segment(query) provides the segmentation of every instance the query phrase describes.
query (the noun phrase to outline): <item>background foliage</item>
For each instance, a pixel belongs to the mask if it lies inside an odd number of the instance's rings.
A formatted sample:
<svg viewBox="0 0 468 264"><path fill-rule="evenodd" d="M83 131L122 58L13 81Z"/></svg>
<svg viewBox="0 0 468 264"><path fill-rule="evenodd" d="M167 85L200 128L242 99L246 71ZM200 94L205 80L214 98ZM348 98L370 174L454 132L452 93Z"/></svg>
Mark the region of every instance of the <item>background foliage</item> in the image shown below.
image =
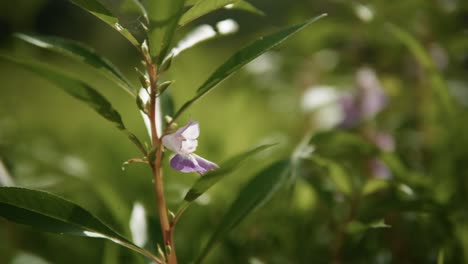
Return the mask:
<svg viewBox="0 0 468 264"><path fill-rule="evenodd" d="M468 101L468 2L459 0L400 0L389 3L385 1L307 1L258 0L250 2L268 14L263 17L232 10L221 10L196 21L192 26L234 17L241 27L238 33L205 43L186 52L173 61L171 78L177 80L170 89L178 106L189 99L212 71L235 51L262 33L300 22L324 12L330 15L254 62L192 107L179 123L192 117L201 123L200 153L218 163L259 143L280 142L276 146L245 162L241 168L212 188L181 219L176 235L179 263L188 263L200 253L240 190L252 175L278 159L305 153L305 149L295 147L304 142L314 145L314 153L294 166L292 185L277 192L273 199L251 215L218 243L206 259L207 263L403 263L468 263L468 213L466 209L468 186L468 126L465 120ZM0 61L0 175L4 167L16 185L52 192L75 202L90 210L123 234L129 234L128 222L134 201L140 201L147 210L155 234L158 229L153 189L149 170L139 163L121 170L121 163L140 154L121 133L81 104L36 76L4 61ZM116 64L133 83L138 84L137 74L130 65L138 65L136 51L120 36L94 17L66 1L54 0L0 1L0 45L2 54L32 57L57 65L76 77L91 83L119 109L127 126L145 141L149 140L134 102L112 82L93 73L83 65L34 47L11 37L14 32L61 36L87 43ZM106 241L44 233L0 219L0 263L33 263L31 258L41 257L45 263L141 263L141 258ZM363 67L374 70L389 102L377 114L350 127L324 128L331 115L321 118L318 110L309 110L305 94L311 89L326 86L340 92L356 92L360 84L357 74ZM166 176L169 207L175 209L197 176L179 173L167 167ZM382 149L372 139L379 131L393 136L394 148ZM377 157L389 171L384 177L375 173L369 165Z"/></svg>

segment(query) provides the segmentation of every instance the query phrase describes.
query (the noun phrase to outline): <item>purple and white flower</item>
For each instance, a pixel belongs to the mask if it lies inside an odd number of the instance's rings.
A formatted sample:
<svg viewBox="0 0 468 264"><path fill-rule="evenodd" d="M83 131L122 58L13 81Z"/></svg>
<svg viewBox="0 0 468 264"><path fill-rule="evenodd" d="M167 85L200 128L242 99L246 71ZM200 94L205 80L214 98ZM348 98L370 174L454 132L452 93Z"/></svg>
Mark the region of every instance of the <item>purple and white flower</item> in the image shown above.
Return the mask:
<svg viewBox="0 0 468 264"><path fill-rule="evenodd" d="M191 120L189 123L175 132L167 135L162 138L163 145L170 150L177 154L171 158L170 163L171 167L177 170L186 173L195 172L202 174L219 167L218 165L199 156L193 153L196 149L198 145L199 129L199 123Z"/></svg>

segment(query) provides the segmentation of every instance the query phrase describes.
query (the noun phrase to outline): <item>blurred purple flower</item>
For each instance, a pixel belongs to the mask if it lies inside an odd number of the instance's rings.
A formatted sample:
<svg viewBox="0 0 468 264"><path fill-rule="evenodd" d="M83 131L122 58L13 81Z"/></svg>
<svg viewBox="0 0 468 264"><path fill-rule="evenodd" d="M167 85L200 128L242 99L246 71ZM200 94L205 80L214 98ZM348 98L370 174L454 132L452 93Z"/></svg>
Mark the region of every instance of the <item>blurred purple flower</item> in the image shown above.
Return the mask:
<svg viewBox="0 0 468 264"><path fill-rule="evenodd" d="M364 118L371 118L373 117L384 108L387 103L387 98L375 72L369 68L361 68L357 73L356 77L361 96L360 108L361 110L361 116Z"/></svg>
<svg viewBox="0 0 468 264"><path fill-rule="evenodd" d="M343 116L342 114L342 119L339 125L340 127L347 128L351 127L357 123L360 119L360 112L356 102L355 96L351 94L345 94L340 98L338 102L340 106Z"/></svg>
<svg viewBox="0 0 468 264"><path fill-rule="evenodd" d="M356 81L358 89L358 93L354 95L344 95L340 100L341 107L344 114L344 117L340 126L343 127L351 127L363 120L372 118L384 108L387 103L387 97L384 92L375 72L369 68L361 68L356 75Z"/></svg>
<svg viewBox="0 0 468 264"><path fill-rule="evenodd" d="M393 152L395 148L395 144L393 136L391 134L384 132L377 132L376 134L372 136L372 139L377 146L382 150L386 152Z"/></svg>
<svg viewBox="0 0 468 264"><path fill-rule="evenodd" d="M368 161L372 173L374 177L384 179L388 179L392 177L392 174L390 170L386 164L381 160L376 158L373 158Z"/></svg>
<svg viewBox="0 0 468 264"><path fill-rule="evenodd" d="M389 133L383 132L377 132L370 136L370 138L378 148L384 152L393 152L395 148L395 144L393 136ZM375 177L384 179L388 179L392 177L392 173L388 166L380 159L376 158L369 159L369 165L370 169Z"/></svg>
<svg viewBox="0 0 468 264"><path fill-rule="evenodd" d="M163 145L167 148L176 153L176 154L170 161L171 167L177 170L186 173L195 172L202 174L219 167L218 165L199 156L193 153L196 149L198 145L199 130L199 126L198 122L190 121L189 123L175 132L167 135L162 138Z"/></svg>

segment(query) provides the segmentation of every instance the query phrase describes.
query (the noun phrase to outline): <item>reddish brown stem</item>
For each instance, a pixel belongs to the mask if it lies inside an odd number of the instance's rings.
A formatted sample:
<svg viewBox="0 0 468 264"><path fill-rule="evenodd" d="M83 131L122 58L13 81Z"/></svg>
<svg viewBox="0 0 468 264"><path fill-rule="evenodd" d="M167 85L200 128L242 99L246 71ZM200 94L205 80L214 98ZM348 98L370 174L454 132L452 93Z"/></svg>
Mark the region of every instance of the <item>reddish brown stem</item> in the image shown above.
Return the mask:
<svg viewBox="0 0 468 264"><path fill-rule="evenodd" d="M158 137L156 119L156 99L158 92L158 85L157 87L158 75L157 68L152 62L151 58L145 56L145 60L151 85L150 90L150 103L149 116L151 123L152 141L153 145L156 149L156 153L155 160L150 162L152 168L156 198L162 234L163 234L164 245L166 250L166 254L167 264L177 264L177 259L174 246L173 237L173 229L169 222L168 212L165 199L162 166L162 156L163 146L161 141L161 137Z"/></svg>

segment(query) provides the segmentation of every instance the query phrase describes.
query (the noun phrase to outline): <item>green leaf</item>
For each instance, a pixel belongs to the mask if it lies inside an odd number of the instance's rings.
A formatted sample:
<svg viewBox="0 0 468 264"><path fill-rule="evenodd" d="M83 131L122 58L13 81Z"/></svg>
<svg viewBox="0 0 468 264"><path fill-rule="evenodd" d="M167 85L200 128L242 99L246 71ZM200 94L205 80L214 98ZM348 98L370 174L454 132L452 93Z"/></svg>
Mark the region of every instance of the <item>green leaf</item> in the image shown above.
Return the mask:
<svg viewBox="0 0 468 264"><path fill-rule="evenodd" d="M248 2L246 1L238 1L234 3L233 2L232 6L224 7L227 9L233 9L240 10L252 13L257 15L264 16L265 16L265 13Z"/></svg>
<svg viewBox="0 0 468 264"><path fill-rule="evenodd" d="M326 15L327 14L323 14L305 22L279 31L259 39L236 53L225 62L198 88L195 97L186 102L177 112L173 118L176 119L195 102L218 85L224 80L240 69L242 67L256 58L270 49L278 45L290 37Z"/></svg>
<svg viewBox="0 0 468 264"><path fill-rule="evenodd" d="M114 109L109 101L94 89L88 85L76 79L67 76L54 69L42 64L24 61L4 55L0 55L0 57L5 59L32 72L33 72L48 80L63 90L70 95L85 103L103 117L114 124L118 129L125 133L130 140L138 147L143 154L146 154L146 150L142 144L134 134L127 130L123 122L119 113Z"/></svg>
<svg viewBox="0 0 468 264"><path fill-rule="evenodd" d="M81 43L75 41L63 39L55 37L48 37L34 36L22 34L16 34L16 36L22 40L38 47L53 51L63 55L65 55L80 61L92 67L113 81L130 94L135 97L134 89L130 83L120 71L110 62L105 58L96 53L92 48L88 47Z"/></svg>
<svg viewBox="0 0 468 264"><path fill-rule="evenodd" d="M430 55L418 41L418 40L409 33L393 24L387 24L387 27L391 34L407 47L420 64L421 64L429 76L433 91L437 95L436 97L440 104L444 112L451 115L454 111L454 103L450 94L447 86L443 78L437 69L432 60Z"/></svg>
<svg viewBox="0 0 468 264"><path fill-rule="evenodd" d="M355 234L364 232L370 229L390 228L391 228L391 226L386 224L385 223L383 219L379 219L370 223L364 223L357 221L352 221L348 223L346 227L346 231L351 234Z"/></svg>
<svg viewBox="0 0 468 264"><path fill-rule="evenodd" d="M148 21L148 16L146 11L144 7L139 0L98 0L101 4L107 8L118 20L119 25L124 28L128 30L135 38L140 45L146 38L147 29Z"/></svg>
<svg viewBox="0 0 468 264"><path fill-rule="evenodd" d="M153 58L156 58L157 65L160 65L167 55L180 19L184 10L184 0L153 0L147 2L147 7L149 19L149 33L148 31L149 41L150 53Z"/></svg>
<svg viewBox="0 0 468 264"><path fill-rule="evenodd" d="M101 238L107 239L122 246L126 247L145 256L150 258L156 262L161 263L158 259L149 252L143 249L138 247L105 224L92 214L81 207L69 201L49 193L41 191L15 187L0 187L0 216L11 221L45 231L62 234Z"/></svg>
<svg viewBox="0 0 468 264"><path fill-rule="evenodd" d="M135 46L139 48L139 42L128 30L124 28L119 24L119 20L104 6L100 2L96 0L70 0L71 2L92 14L110 26L117 31L122 35L131 43Z"/></svg>
<svg viewBox="0 0 468 264"><path fill-rule="evenodd" d="M188 6L192 6L196 4L196 3L200 1L205 1L203 0L186 0L185 3L186 8Z"/></svg>
<svg viewBox="0 0 468 264"><path fill-rule="evenodd" d="M174 111L175 106L173 97L171 91L165 91L160 97L161 108L163 120L166 116L172 117L174 115L175 109Z"/></svg>
<svg viewBox="0 0 468 264"><path fill-rule="evenodd" d="M388 180L375 178L370 178L372 179L367 180L362 189L362 194L363 196L370 195L381 190L385 189L389 187L390 183Z"/></svg>
<svg viewBox="0 0 468 264"><path fill-rule="evenodd" d="M310 159L319 165L328 169L328 174L332 181L340 192L347 195L351 195L353 190L352 188L352 184L344 168L337 163L331 160L326 159L318 156L319 155L313 155Z"/></svg>
<svg viewBox="0 0 468 264"><path fill-rule="evenodd" d="M190 1L186 1L186 6L192 7L186 12L185 12L180 20L179 25L183 26L191 22L200 17L222 8L229 9L234 9L241 10L249 12L260 15L264 15L264 13L246 1L240 0L204 0L194 1L188 0Z"/></svg>
<svg viewBox="0 0 468 264"><path fill-rule="evenodd" d="M213 11L224 7L229 4L233 4L239 1L240 0L201 0L195 3L194 3L192 7L186 12L183 15L179 22L181 26L185 25L196 19Z"/></svg>
<svg viewBox="0 0 468 264"><path fill-rule="evenodd" d="M220 239L225 235L256 209L260 207L268 201L285 183L290 173L290 161L278 161L263 170L259 173L245 185L239 193L237 198L226 213L206 246L197 260L196 263L201 263L216 241Z"/></svg>
<svg viewBox="0 0 468 264"><path fill-rule="evenodd" d="M221 180L227 175L233 172L237 168L248 158L266 149L271 147L276 144L266 144L251 149L237 155L229 159L221 165L219 169L209 172L198 179L187 193L184 200L188 202L194 201L196 199L204 193L215 184Z"/></svg>

